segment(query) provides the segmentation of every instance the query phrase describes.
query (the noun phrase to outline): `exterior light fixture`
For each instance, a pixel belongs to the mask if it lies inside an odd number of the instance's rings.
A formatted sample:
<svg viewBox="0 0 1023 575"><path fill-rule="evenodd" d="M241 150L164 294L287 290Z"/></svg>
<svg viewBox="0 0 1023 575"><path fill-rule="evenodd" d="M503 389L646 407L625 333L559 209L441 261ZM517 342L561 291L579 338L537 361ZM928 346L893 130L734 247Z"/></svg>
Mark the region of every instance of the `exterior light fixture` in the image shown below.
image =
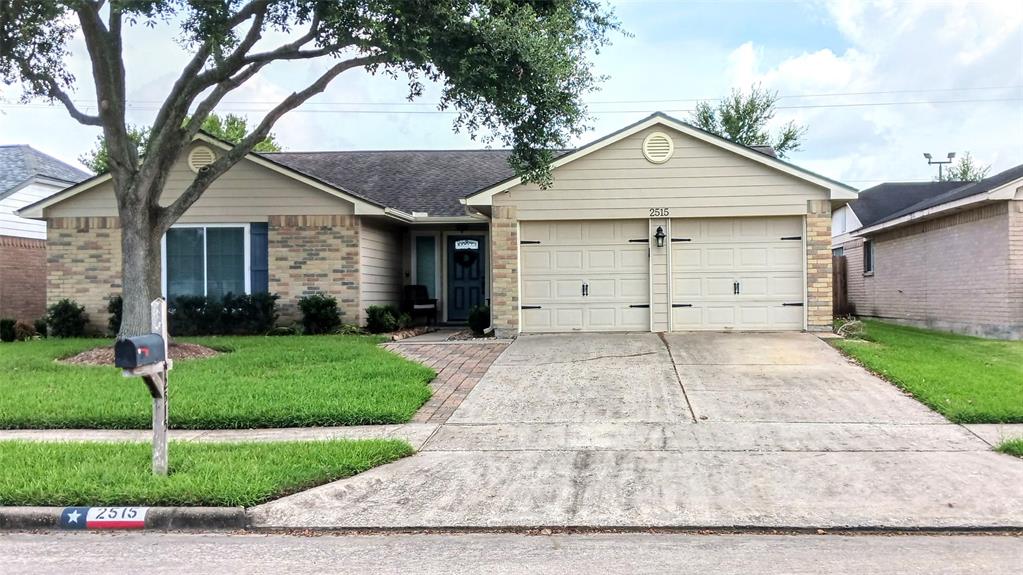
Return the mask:
<svg viewBox="0 0 1023 575"><path fill-rule="evenodd" d="M656 230L654 235L656 242L657 247L664 247L666 235L662 227L658 226Z"/></svg>
<svg viewBox="0 0 1023 575"><path fill-rule="evenodd" d="M944 161L934 160L930 153L924 153L923 155L928 162L928 165L938 165L938 179L940 182L943 178L943 171L942 169L944 164L951 164L956 155L955 151L947 154L947 160Z"/></svg>

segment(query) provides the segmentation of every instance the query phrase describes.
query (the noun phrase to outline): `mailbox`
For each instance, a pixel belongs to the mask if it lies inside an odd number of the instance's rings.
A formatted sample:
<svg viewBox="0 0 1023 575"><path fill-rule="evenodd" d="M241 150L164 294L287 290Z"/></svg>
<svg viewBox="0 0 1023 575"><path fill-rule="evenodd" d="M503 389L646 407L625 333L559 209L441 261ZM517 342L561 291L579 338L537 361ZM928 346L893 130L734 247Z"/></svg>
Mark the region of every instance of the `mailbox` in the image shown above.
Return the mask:
<svg viewBox="0 0 1023 575"><path fill-rule="evenodd" d="M164 339L161 335L155 333L125 339L117 341L115 345L115 367L127 369L132 369L161 362L166 360Z"/></svg>

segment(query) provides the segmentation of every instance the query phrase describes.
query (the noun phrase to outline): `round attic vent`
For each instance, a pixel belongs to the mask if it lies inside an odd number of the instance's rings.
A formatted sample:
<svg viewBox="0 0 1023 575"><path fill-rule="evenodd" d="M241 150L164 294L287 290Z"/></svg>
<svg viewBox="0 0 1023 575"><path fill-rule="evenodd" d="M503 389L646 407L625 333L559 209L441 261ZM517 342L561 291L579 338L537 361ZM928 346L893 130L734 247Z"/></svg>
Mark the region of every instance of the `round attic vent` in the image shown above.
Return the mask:
<svg viewBox="0 0 1023 575"><path fill-rule="evenodd" d="M667 134L660 132L653 132L646 137L643 142L642 147L643 154L648 161L657 164L663 163L670 159L673 153L674 147L672 139Z"/></svg>
<svg viewBox="0 0 1023 575"><path fill-rule="evenodd" d="M194 172L198 173L202 169L215 161L216 156L212 150L205 146L195 146L188 155L188 167Z"/></svg>

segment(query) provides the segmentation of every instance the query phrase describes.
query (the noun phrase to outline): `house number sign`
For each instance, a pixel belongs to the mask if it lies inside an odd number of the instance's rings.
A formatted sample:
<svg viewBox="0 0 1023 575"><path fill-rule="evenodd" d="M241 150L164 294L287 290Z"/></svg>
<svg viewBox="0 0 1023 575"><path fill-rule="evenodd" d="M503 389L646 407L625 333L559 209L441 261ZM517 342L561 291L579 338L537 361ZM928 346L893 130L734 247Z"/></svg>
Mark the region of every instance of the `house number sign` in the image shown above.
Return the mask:
<svg viewBox="0 0 1023 575"><path fill-rule="evenodd" d="M466 240L457 240L455 243L455 250L478 250L478 241L465 239Z"/></svg>
<svg viewBox="0 0 1023 575"><path fill-rule="evenodd" d="M666 217L670 216L670 212L669 208L663 207L659 208L649 208L649 217Z"/></svg>

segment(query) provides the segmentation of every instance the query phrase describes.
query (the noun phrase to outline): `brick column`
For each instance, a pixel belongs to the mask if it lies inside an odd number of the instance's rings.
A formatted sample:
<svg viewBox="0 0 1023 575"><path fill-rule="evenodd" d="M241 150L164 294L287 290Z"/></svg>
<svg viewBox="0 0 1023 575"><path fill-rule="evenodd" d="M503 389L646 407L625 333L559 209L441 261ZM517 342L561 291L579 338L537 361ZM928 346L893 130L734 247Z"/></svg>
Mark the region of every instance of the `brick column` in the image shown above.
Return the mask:
<svg viewBox="0 0 1023 575"><path fill-rule="evenodd" d="M832 306L832 270L831 247L831 209L829 200L810 200L808 204L806 219L807 327L808 331L831 331L833 315Z"/></svg>
<svg viewBox="0 0 1023 575"><path fill-rule="evenodd" d="M1008 201L1009 246L1009 288L1008 299L1010 314L1010 338L1023 339L1023 200Z"/></svg>
<svg viewBox="0 0 1023 575"><path fill-rule="evenodd" d="M88 330L97 333L107 333L108 314L107 307L110 297L121 293L121 237L119 217L81 217L77 218L55 218L48 220L46 301L48 306L66 297L84 306L89 316Z"/></svg>
<svg viewBox="0 0 1023 575"><path fill-rule="evenodd" d="M43 316L45 312L46 302L46 240L8 236L0 236L0 318L11 318L29 323Z"/></svg>
<svg viewBox="0 0 1023 575"><path fill-rule="evenodd" d="M269 276L269 292L281 295L278 304L282 324L302 319L297 304L299 298L316 293L323 293L336 297L344 323L358 324L359 312L359 222L357 216L341 215L323 215L319 216L270 216L268 222Z"/></svg>
<svg viewBox="0 0 1023 575"><path fill-rule="evenodd" d="M492 324L498 337L514 337L518 334L519 326L518 261L518 250L519 246L517 212L515 206L494 206L491 224L491 247L492 287L491 302Z"/></svg>

